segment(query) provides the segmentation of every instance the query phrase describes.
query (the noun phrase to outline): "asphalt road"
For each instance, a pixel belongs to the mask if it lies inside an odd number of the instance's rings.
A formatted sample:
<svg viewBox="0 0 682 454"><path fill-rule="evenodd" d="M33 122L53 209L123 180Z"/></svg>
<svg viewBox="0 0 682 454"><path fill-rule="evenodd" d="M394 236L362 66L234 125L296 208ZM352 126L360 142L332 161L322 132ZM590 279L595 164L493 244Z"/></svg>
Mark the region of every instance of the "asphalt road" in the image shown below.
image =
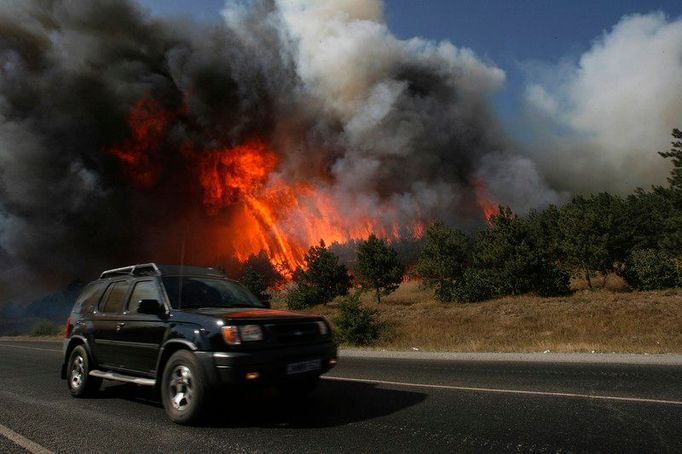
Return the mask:
<svg viewBox="0 0 682 454"><path fill-rule="evenodd" d="M57 452L362 452L573 452L594 451L617 452L682 452L682 366L658 365L575 364L358 358L343 358L311 398L293 407L271 396L250 396L223 403L205 427L180 427L166 420L161 406L148 388L108 383L95 399L72 399L68 393L65 382L59 379L60 343L0 342L0 452L27 452L22 445L37 453L41 448Z"/></svg>

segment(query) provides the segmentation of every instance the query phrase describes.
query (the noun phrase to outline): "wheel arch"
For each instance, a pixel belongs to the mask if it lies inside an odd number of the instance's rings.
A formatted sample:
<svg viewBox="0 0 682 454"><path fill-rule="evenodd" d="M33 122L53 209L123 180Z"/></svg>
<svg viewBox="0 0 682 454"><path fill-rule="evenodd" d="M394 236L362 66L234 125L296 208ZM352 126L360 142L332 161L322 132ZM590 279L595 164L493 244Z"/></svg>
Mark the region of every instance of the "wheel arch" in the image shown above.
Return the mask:
<svg viewBox="0 0 682 454"><path fill-rule="evenodd" d="M87 340L85 337L78 335L73 335L70 339L64 351L64 356L61 371L61 378L66 380L66 369L69 358L72 352L77 346L82 345L84 348L88 357L90 364L94 366L95 364L94 359Z"/></svg>
<svg viewBox="0 0 682 454"><path fill-rule="evenodd" d="M156 379L157 387L159 386L163 371L168 360L174 353L180 350L196 351L197 347L192 343L188 341L180 339L174 339L166 342L162 347L157 361L156 372Z"/></svg>

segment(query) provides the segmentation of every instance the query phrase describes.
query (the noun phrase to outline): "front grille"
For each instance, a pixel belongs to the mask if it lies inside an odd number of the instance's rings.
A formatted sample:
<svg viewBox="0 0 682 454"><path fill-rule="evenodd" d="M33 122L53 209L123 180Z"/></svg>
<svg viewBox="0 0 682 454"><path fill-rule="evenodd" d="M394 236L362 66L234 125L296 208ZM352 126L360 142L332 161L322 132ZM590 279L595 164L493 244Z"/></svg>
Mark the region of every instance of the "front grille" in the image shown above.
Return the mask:
<svg viewBox="0 0 682 454"><path fill-rule="evenodd" d="M276 341L280 343L300 343L312 341L320 337L318 325L314 322L304 322L302 323L292 323L274 324L269 326L269 329Z"/></svg>

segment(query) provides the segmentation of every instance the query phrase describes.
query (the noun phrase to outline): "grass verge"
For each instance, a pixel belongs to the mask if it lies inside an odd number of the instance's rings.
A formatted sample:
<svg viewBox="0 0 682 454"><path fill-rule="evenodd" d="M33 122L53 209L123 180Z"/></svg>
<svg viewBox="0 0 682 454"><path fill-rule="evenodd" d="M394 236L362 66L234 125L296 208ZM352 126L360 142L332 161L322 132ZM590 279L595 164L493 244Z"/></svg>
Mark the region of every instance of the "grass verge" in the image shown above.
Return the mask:
<svg viewBox="0 0 682 454"><path fill-rule="evenodd" d="M435 301L432 292L421 288L418 282L412 281L403 284L396 292L382 300L381 306L376 304L369 295L363 295L361 304L378 309L380 318L389 326L388 334L371 347L376 349L470 352L553 352L682 353L682 290L635 292L616 291L603 288L591 291L579 290L567 297L545 298L529 295L501 298L479 303L463 304L443 304ZM325 306L318 306L307 311L326 316L330 321L337 312L338 301ZM285 308L281 295L275 295L273 307Z"/></svg>

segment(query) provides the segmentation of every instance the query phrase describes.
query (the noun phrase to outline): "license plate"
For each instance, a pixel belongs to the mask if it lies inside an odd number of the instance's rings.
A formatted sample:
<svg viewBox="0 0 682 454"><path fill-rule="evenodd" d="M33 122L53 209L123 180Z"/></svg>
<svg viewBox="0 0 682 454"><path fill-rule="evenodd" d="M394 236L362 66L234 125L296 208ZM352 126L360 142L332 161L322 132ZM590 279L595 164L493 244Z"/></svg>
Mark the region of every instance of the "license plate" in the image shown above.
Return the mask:
<svg viewBox="0 0 682 454"><path fill-rule="evenodd" d="M321 369L321 360L313 360L293 363L287 364L287 374L296 374L308 372Z"/></svg>

